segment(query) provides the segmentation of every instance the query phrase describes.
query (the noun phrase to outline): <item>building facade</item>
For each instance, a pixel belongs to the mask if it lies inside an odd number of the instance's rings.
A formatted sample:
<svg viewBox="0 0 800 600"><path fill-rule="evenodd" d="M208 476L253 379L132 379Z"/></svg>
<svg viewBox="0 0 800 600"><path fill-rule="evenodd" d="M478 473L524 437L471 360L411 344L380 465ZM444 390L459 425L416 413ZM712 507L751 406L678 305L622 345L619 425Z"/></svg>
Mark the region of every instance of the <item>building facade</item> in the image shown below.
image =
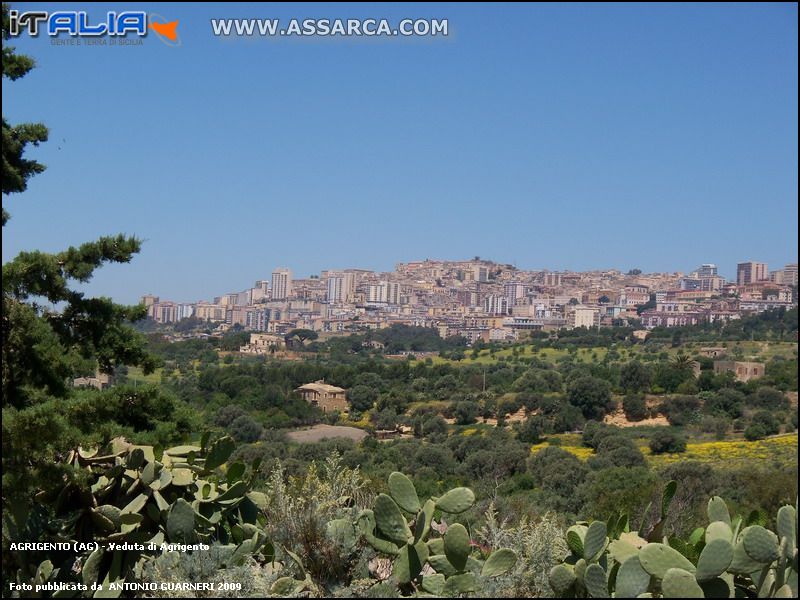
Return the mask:
<svg viewBox="0 0 800 600"><path fill-rule="evenodd" d="M317 406L324 412L331 412L335 411L344 412L348 412L349 409L346 398L346 393L344 389L324 383L324 379L315 382L303 385L296 389L303 399L313 406Z"/></svg>
<svg viewBox="0 0 800 600"><path fill-rule="evenodd" d="M271 300L285 300L292 296L292 274L289 269L279 268L272 273L272 280L271 285L272 293Z"/></svg>
<svg viewBox="0 0 800 600"><path fill-rule="evenodd" d="M767 264L765 263L749 261L750 262L737 263L737 285L748 285L760 281L768 280L768 273Z"/></svg>

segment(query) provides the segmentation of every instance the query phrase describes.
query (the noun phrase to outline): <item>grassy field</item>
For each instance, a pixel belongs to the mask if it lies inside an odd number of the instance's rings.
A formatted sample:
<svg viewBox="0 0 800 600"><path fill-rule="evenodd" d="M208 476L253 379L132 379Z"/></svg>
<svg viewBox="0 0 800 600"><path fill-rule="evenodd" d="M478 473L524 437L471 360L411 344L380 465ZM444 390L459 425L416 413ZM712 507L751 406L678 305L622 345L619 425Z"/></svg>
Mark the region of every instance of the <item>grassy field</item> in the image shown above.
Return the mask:
<svg viewBox="0 0 800 600"><path fill-rule="evenodd" d="M141 368L137 367L128 367L128 378L131 382L142 383L148 383L159 384L161 381L161 375L163 369L159 368L149 375L144 374Z"/></svg>
<svg viewBox="0 0 800 600"><path fill-rule="evenodd" d="M659 467L683 461L691 461L724 464L728 466L742 466L746 464L759 463L766 465L777 463L781 465L797 464L798 450L798 434L795 432L752 442L741 439L718 441L701 441L689 442L685 453L652 455L645 439L640 438L636 441L650 466ZM592 449L581 446L581 436L577 434L560 434L551 437L559 441L554 444L546 441L531 448L533 454L550 445L555 445L573 454L581 460L586 460L593 454Z"/></svg>
<svg viewBox="0 0 800 600"><path fill-rule="evenodd" d="M785 358L796 358L798 354L797 344L792 342L722 342L715 344L692 342L677 348L666 347L658 351L673 356L679 353L694 354L701 348L710 346L725 347L729 354L740 354L746 359L769 360L778 356ZM476 357L472 350L466 350L464 360L457 361L436 356L431 357L433 364L470 365L488 365L513 358L515 349L519 356L527 358L535 357L552 363L570 354L568 349L543 348L536 351L531 345L518 345L497 350L492 354L490 350L481 350ZM603 362L608 352L608 347L595 347L593 348L579 348L574 355L579 362ZM645 346L617 347L622 361L629 360L646 354Z"/></svg>
<svg viewBox="0 0 800 600"><path fill-rule="evenodd" d="M486 365L495 363L502 359L507 360L515 354L513 348L518 348L519 355L527 358L536 357L549 362L553 362L569 354L569 350L546 348L533 352L531 346L516 346L498 350L493 354L488 350L481 350L477 357L473 357L473 351L467 349L464 360L456 361L436 356L430 358L434 364L443 364L447 363L457 365L482 364ZM606 347L579 349L576 354L577 359L583 362L590 362L594 360L603 361L608 351Z"/></svg>

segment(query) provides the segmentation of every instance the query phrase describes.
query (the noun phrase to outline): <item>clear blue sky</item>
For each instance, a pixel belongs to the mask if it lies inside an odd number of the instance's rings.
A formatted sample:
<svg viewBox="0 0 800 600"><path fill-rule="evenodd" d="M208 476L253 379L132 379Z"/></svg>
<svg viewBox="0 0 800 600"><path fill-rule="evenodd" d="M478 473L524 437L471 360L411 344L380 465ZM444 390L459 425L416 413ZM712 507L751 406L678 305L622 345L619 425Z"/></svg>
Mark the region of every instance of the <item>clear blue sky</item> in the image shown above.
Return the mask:
<svg viewBox="0 0 800 600"><path fill-rule="evenodd" d="M169 48L151 35L142 47L55 47L46 37L17 39L16 48L35 57L39 67L18 83L3 82L3 115L12 122L42 121L50 127L51 141L30 153L49 166L45 173L32 179L27 192L3 199L13 218L3 230L3 261L28 248L54 251L108 234L133 233L146 241L132 264L101 268L87 290L130 303L148 291L173 300L192 301L246 288L284 264L303 277L326 268L356 267L391 270L396 262L418 259L483 257L517 264L520 268L690 270L702 262L717 262L723 274L733 276L737 260L762 260L774 268L797 260L798 17L796 4L451 6L447 5L263 5L207 4L197 7L153 3L93 5L74 3L66 6L103 16L107 10L144 9L180 21L181 48ZM210 17L305 18L448 17L451 31L448 39L336 39L224 40L211 36ZM15 9L53 9L52 4L16 3Z"/></svg>

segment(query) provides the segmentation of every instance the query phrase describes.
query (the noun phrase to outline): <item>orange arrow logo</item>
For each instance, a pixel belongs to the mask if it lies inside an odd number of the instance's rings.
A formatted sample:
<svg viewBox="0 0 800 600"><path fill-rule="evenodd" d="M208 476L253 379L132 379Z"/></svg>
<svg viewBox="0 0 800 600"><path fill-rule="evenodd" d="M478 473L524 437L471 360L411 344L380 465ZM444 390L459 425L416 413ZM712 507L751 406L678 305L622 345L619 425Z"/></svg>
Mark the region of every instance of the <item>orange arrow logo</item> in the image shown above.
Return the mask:
<svg viewBox="0 0 800 600"><path fill-rule="evenodd" d="M148 26L152 29L157 33L167 38L172 41L175 41L177 39L177 35L176 28L179 22L178 20L167 23L163 23L151 22Z"/></svg>

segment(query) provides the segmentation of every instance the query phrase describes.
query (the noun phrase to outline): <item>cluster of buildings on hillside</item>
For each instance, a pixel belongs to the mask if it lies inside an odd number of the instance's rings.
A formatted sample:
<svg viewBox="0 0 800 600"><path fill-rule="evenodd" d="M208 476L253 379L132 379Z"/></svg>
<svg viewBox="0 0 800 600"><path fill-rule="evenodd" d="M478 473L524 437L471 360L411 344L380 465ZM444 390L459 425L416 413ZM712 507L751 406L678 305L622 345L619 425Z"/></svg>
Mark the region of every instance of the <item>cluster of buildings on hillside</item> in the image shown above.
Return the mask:
<svg viewBox="0 0 800 600"><path fill-rule="evenodd" d="M626 273L616 270L580 272L523 271L511 266L477 258L465 261L428 260L397 264L393 273L356 269L328 271L305 278L295 278L288 268L277 268L270 279L259 280L250 288L196 303L177 303L149 295L142 297L150 318L162 324L174 323L190 317L216 325L223 330L237 324L248 330L265 334L252 350L255 354L274 351L282 336L294 329L307 329L323 334L343 334L368 328L384 328L396 323L435 328L442 337L460 335L472 342L513 340L525 331L567 328L612 326L640 318L645 328L678 326L737 319L744 314L795 305L798 264L787 264L783 269L770 272L765 263L744 262L737 265L737 281L727 281L713 264L704 264L691 273L642 273L636 270Z"/></svg>

